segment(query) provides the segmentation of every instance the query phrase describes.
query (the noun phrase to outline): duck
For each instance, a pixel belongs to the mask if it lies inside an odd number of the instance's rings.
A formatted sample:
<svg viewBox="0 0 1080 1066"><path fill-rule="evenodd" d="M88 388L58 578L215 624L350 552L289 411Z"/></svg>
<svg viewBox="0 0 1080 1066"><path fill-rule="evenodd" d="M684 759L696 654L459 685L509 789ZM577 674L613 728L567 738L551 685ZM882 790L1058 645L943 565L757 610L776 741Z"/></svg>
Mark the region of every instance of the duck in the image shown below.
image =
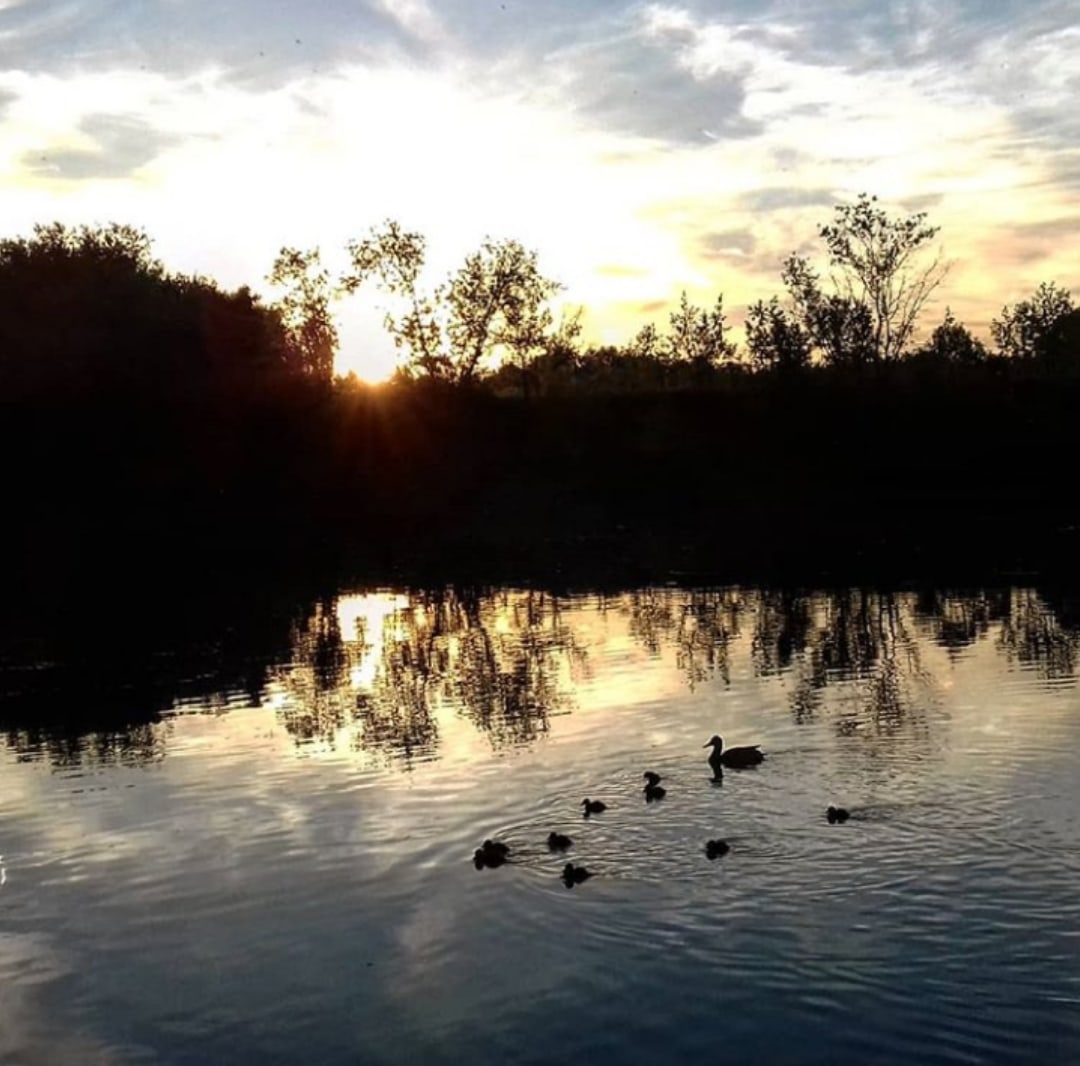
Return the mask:
<svg viewBox="0 0 1080 1066"><path fill-rule="evenodd" d="M572 846L573 841L570 837L553 831L549 835L547 839L547 844L550 850L565 850Z"/></svg>
<svg viewBox="0 0 1080 1066"><path fill-rule="evenodd" d="M562 878L567 887L569 888L582 883L593 875L584 866L576 866L572 863L567 863L563 870Z"/></svg>
<svg viewBox="0 0 1080 1066"><path fill-rule="evenodd" d="M644 788L645 801L649 803L663 799L666 794L666 790L661 785L649 783Z"/></svg>
<svg viewBox="0 0 1080 1066"><path fill-rule="evenodd" d="M718 839L706 841L705 852L708 859L713 860L726 854L730 851L730 847L726 841Z"/></svg>
<svg viewBox="0 0 1080 1066"><path fill-rule="evenodd" d="M760 745L741 746L724 749L723 738L715 734L704 746L714 748L708 759L713 769L718 772L723 768L743 768L760 764L766 756L760 751Z"/></svg>
<svg viewBox="0 0 1080 1066"><path fill-rule="evenodd" d="M662 776L652 771L646 771L643 775L644 780L648 783L646 787L657 787L662 779Z"/></svg>
<svg viewBox="0 0 1080 1066"><path fill-rule="evenodd" d="M584 809L584 817L588 817L591 814L596 814L601 813L606 810L606 805L601 801L595 801L587 798L582 800L581 805Z"/></svg>
<svg viewBox="0 0 1080 1066"><path fill-rule="evenodd" d="M507 862L507 857L506 853L478 848L474 853L474 864L478 870L486 867L493 868L499 867Z"/></svg>
<svg viewBox="0 0 1080 1066"><path fill-rule="evenodd" d="M830 824L845 823L850 817L850 813L847 809L835 807L830 805L827 809L826 814L827 819Z"/></svg>
<svg viewBox="0 0 1080 1066"><path fill-rule="evenodd" d="M503 842L490 839L485 839L482 845L482 849L485 853L496 854L500 855L504 858L509 855L511 850L509 846Z"/></svg>

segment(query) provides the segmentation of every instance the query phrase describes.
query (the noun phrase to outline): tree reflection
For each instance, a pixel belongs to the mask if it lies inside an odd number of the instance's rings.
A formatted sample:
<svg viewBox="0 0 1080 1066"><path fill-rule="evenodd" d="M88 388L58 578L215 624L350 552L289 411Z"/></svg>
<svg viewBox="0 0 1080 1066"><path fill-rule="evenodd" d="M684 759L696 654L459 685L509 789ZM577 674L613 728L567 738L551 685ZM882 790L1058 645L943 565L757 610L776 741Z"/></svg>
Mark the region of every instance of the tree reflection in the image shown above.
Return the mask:
<svg viewBox="0 0 1080 1066"><path fill-rule="evenodd" d="M548 732L550 715L567 703L565 682L584 661L584 650L566 620L557 598L545 592L445 588L414 593L382 619L380 631L369 636L362 624L353 640L343 640L335 604L318 604L311 617L294 631L294 660L275 680L288 693L280 716L289 732L302 744L317 740L335 747L342 732L352 727L351 745L410 766L416 757L434 755L440 740L439 720L442 713L465 717L496 747L527 743Z"/></svg>
<svg viewBox="0 0 1080 1066"><path fill-rule="evenodd" d="M1075 679L1079 634L1074 630L1066 630L1041 596L1033 590L1014 589L1009 595L1009 611L1003 619L999 639L999 646L1011 662L1015 661L1022 667L1035 669L1041 677L1047 680Z"/></svg>
<svg viewBox="0 0 1080 1066"><path fill-rule="evenodd" d="M298 746L363 752L403 768L438 755L449 733L466 724L455 743L474 734L496 749L533 742L549 732L552 716L571 708L573 688L591 674L590 646L596 615L607 615L651 656L667 657L690 689L709 683L729 684L736 664L748 664L761 682L783 685L796 722L827 718L839 733L882 741L898 734L928 739L928 711L938 696L942 657L955 662L980 643L1054 684L1076 677L1080 621L1075 597L1060 589L882 591L859 588L820 591L728 588L649 588L599 596L561 596L538 589L445 588L324 598L221 642L200 641L169 656L149 652L135 661L102 655L99 643L78 646L78 655L47 666L0 660L0 736L19 759L46 759L56 767L148 763L164 757L175 713L227 714L237 706L271 707ZM110 646L120 646L122 631L110 632Z"/></svg>

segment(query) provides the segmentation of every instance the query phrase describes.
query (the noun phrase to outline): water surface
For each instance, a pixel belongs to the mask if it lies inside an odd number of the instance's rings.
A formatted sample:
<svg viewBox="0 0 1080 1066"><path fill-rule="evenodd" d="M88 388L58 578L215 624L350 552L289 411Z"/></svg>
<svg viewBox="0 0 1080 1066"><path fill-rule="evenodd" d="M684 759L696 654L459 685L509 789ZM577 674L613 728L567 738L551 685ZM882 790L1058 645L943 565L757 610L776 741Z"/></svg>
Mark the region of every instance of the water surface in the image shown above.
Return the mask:
<svg viewBox="0 0 1080 1066"><path fill-rule="evenodd" d="M197 659L166 647L139 665L125 660L122 631L105 663L5 662L0 774L0 1063L481 1063L753 1061L759 1063L1035 1063L1080 1061L1080 706L1076 686L1077 629L1069 601L1042 590L829 592L664 587L607 595L512 589L366 590L333 596L298 613L277 647L245 650L240 665L217 647ZM717 731L731 744L760 742L768 755L761 768L713 777L701 745ZM514 848L506 867L476 870L471 852L492 835ZM569 858L596 874L571 890L557 876ZM662 773L668 797L644 803L643 770ZM549 854L544 840L553 828L574 837L567 857ZM849 823L832 827L823 815L830 802L852 809ZM709 862L704 841L726 838L731 853ZM608 802L604 815L581 818L583 796Z"/></svg>

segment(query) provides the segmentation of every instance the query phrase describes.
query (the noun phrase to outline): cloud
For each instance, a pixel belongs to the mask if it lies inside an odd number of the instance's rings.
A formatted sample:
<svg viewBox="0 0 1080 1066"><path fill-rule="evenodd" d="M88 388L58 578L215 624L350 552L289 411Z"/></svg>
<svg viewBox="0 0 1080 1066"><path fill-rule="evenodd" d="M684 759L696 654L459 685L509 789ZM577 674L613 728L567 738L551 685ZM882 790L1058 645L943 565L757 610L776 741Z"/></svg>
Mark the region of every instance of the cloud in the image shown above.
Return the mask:
<svg viewBox="0 0 1080 1066"><path fill-rule="evenodd" d="M742 257L750 255L757 248L757 240L751 229L747 227L721 231L703 233L699 239L700 253L707 259Z"/></svg>
<svg viewBox="0 0 1080 1066"><path fill-rule="evenodd" d="M63 148L29 153L23 157L23 165L32 172L42 176L68 180L115 179L128 177L157 156L162 148L177 142L178 138L155 129L145 121L124 115L96 114L85 117L79 124L79 131L94 143L89 148Z"/></svg>

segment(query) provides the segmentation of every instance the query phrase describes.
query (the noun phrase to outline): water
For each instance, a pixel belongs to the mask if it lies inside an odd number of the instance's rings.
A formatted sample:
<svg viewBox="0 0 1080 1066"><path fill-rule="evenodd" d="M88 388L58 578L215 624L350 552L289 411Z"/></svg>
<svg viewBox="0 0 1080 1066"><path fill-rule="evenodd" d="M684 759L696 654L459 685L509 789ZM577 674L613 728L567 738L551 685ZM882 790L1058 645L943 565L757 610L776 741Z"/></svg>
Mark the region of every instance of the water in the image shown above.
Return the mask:
<svg viewBox="0 0 1080 1066"><path fill-rule="evenodd" d="M1075 683L1079 638L1070 601L1028 588L964 593L785 593L772 590L655 588L608 596L516 590L349 593L306 608L266 647L189 652L139 643L139 663L116 632L75 663L5 661L0 749L0 1063L25 1065L65 1063L611 1063L720 1061L768 1063L1064 1063L1080 1061L1080 701ZM713 779L701 745L717 731L731 744L761 742L765 765ZM507 866L477 871L471 852L492 835L513 846ZM668 797L647 806L641 791L646 768L662 773ZM571 890L558 877L568 859L596 875ZM575 839L566 857L549 853L544 840L553 828ZM852 809L849 823L832 827L823 815L830 802ZM723 836L731 853L710 862L703 843ZM582 797L605 799L606 813L583 819Z"/></svg>

